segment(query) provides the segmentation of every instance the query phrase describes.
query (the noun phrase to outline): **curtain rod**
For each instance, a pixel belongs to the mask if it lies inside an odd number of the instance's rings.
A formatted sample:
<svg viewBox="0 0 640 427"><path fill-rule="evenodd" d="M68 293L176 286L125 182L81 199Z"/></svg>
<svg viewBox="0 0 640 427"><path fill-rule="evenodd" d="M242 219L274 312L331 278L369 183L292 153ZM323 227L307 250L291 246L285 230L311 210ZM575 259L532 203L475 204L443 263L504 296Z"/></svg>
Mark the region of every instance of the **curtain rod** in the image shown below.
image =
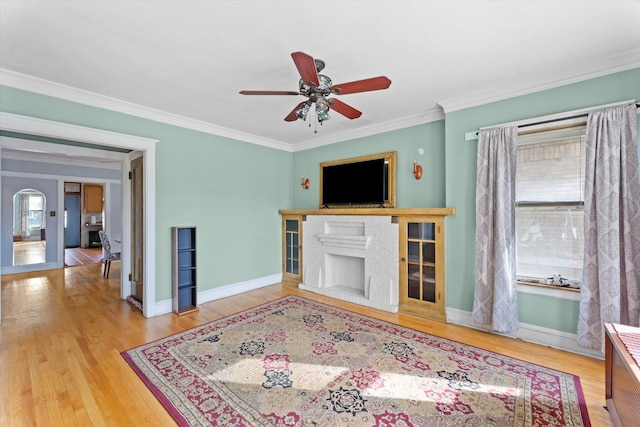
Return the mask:
<svg viewBox="0 0 640 427"><path fill-rule="evenodd" d="M481 127L479 130L502 127L515 126L520 129L521 128L551 123L561 121L576 119L589 116L587 115L594 111L610 107L625 105L635 103L636 108L640 108L640 103L636 103L634 99L626 101L578 110L554 115L540 117L532 119L533 121L524 120L496 125ZM465 133L465 141L478 140L479 131L473 131Z"/></svg>
<svg viewBox="0 0 640 427"><path fill-rule="evenodd" d="M590 114L588 113L584 113L582 114L574 115L572 116L552 119L539 121L531 123L527 123L520 125L517 126L518 129L526 127L539 125L562 121L586 117ZM640 108L640 103L635 103L636 108Z"/></svg>

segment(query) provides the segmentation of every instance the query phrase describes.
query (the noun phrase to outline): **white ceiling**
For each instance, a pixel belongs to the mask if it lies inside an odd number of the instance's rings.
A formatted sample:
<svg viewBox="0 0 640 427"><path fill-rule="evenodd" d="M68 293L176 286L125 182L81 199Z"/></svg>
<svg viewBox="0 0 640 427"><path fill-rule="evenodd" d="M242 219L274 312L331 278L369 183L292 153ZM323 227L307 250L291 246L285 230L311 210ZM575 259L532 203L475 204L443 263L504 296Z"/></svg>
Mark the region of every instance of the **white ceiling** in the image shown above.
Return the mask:
<svg viewBox="0 0 640 427"><path fill-rule="evenodd" d="M640 0L600 1L278 1L16 1L0 0L0 83L142 116L264 145L295 151L443 118L442 106L448 111L544 89L613 72L640 67ZM307 121L286 122L282 119L304 98L300 96L244 96L237 93L242 89L297 90L298 74L290 54L298 50L327 62L323 73L337 83L384 75L393 80L389 90L344 95L339 98L364 113L353 121L333 112L330 120L315 129Z"/></svg>

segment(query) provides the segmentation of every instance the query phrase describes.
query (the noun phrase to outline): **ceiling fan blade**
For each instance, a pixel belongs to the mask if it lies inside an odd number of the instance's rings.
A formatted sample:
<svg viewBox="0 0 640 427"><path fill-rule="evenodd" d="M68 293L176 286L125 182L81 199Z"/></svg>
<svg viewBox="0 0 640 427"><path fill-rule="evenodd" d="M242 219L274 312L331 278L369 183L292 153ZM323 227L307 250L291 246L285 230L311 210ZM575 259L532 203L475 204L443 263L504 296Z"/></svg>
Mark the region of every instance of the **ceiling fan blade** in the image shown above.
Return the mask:
<svg viewBox="0 0 640 427"><path fill-rule="evenodd" d="M260 90L243 90L238 93L245 95L299 95L299 92L289 91L282 91Z"/></svg>
<svg viewBox="0 0 640 427"><path fill-rule="evenodd" d="M293 52L291 55L296 66L302 79L306 83L312 83L316 86L319 86L318 75L317 76L316 64L314 58L302 52Z"/></svg>
<svg viewBox="0 0 640 427"><path fill-rule="evenodd" d="M295 107L284 119L285 121L289 122L296 121L298 118L296 111L307 101L303 102L302 102Z"/></svg>
<svg viewBox="0 0 640 427"><path fill-rule="evenodd" d="M332 87L332 92L339 95L354 93L386 89L391 85L391 80L384 76L381 76L372 78L349 82L341 84L334 84Z"/></svg>
<svg viewBox="0 0 640 427"><path fill-rule="evenodd" d="M354 119L359 117L363 114L358 110L341 101L338 99L333 98L329 100L329 105L331 109L341 114L350 119Z"/></svg>

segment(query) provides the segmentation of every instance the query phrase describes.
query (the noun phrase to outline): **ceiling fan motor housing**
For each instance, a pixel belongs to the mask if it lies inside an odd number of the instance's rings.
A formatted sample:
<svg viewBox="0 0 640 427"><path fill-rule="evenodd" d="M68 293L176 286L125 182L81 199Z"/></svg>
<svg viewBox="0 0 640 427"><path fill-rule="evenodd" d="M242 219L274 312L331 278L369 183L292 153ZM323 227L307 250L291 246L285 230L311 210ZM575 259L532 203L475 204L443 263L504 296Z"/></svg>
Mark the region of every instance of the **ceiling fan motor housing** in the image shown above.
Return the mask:
<svg viewBox="0 0 640 427"><path fill-rule="evenodd" d="M319 85L315 86L312 82L306 82L300 78L299 83L299 88L300 94L306 96L310 96L315 93L324 95L325 96L329 95L331 92L332 81L327 75L318 74L318 79Z"/></svg>

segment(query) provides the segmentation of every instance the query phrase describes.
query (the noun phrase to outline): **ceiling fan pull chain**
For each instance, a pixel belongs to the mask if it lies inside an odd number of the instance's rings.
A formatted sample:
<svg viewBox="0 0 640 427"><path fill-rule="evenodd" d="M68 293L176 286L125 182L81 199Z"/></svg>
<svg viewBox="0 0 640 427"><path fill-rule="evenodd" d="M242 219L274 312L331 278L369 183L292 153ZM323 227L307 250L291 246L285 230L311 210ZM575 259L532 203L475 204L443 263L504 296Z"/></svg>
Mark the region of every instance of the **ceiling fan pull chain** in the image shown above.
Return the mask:
<svg viewBox="0 0 640 427"><path fill-rule="evenodd" d="M318 117L317 110L316 112L314 108L314 110L316 115L316 119L314 121L314 134L317 134L317 124L319 120L318 121Z"/></svg>

